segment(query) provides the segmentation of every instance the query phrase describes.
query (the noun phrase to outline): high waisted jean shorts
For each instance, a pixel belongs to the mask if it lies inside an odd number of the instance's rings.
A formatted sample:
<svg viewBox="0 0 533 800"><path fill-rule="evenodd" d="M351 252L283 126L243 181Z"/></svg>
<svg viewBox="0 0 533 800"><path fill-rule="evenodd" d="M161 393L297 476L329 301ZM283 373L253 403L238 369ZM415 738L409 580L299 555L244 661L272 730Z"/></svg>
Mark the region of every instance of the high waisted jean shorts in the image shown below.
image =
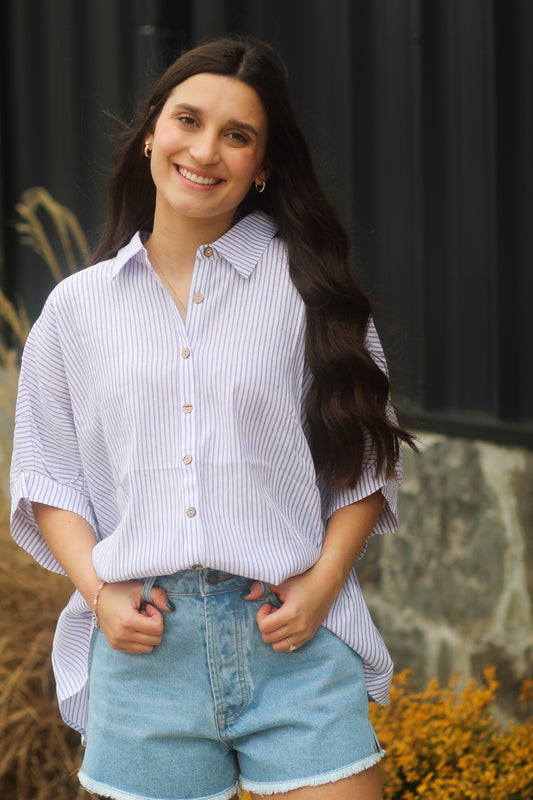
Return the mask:
<svg viewBox="0 0 533 800"><path fill-rule="evenodd" d="M149 654L129 654L111 649L101 631L95 631L91 656L89 716L85 757L79 776L82 784L91 792L118 800L228 800L242 788L265 795L332 782L359 772L376 764L383 755L368 717L368 705L361 660L351 648L322 626L311 641L295 651L278 653L262 641L255 618L261 604L278 600L273 594L254 602L242 599L252 580L205 569L194 569L155 579L176 605L176 611L164 613L165 624L162 643ZM143 591L149 597L151 578Z"/></svg>

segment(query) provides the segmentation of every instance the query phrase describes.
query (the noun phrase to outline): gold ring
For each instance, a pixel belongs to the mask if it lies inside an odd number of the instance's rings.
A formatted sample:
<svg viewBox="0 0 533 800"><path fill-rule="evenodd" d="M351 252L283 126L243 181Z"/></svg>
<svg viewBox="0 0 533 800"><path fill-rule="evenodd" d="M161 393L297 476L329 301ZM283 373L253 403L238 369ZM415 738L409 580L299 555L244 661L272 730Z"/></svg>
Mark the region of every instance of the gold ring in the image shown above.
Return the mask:
<svg viewBox="0 0 533 800"><path fill-rule="evenodd" d="M289 646L289 652L291 652L297 649L295 645L294 646L288 637L286 637L286 640Z"/></svg>

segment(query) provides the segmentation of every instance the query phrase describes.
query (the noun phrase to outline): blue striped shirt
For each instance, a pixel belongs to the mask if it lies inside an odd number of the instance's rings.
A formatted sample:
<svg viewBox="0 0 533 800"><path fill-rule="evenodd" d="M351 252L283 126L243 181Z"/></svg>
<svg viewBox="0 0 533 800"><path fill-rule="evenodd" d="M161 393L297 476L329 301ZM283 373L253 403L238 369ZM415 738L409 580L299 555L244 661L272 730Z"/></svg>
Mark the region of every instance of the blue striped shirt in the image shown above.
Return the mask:
<svg viewBox="0 0 533 800"><path fill-rule="evenodd" d="M326 491L317 479L307 439L304 402L311 378L304 355L305 308L289 276L286 248L271 218L259 211L240 221L222 237L197 249L186 322L150 264L139 233L114 258L83 270L61 282L50 295L28 338L22 361L12 467L12 532L15 540L49 570L62 571L39 532L31 508L32 500L75 512L92 524L97 540L92 559L99 578L108 582L165 574L201 565L276 584L311 567L320 556L326 522L333 511L381 489L385 499L374 533L395 531L398 481L376 476L369 447L363 473L355 489ZM70 726L85 731L91 612L77 590L59 619L52 653L61 712ZM386 704L392 672L392 661L367 609L353 570L323 624L362 655L369 695ZM369 324L367 343L378 364L387 369L373 323Z"/></svg>

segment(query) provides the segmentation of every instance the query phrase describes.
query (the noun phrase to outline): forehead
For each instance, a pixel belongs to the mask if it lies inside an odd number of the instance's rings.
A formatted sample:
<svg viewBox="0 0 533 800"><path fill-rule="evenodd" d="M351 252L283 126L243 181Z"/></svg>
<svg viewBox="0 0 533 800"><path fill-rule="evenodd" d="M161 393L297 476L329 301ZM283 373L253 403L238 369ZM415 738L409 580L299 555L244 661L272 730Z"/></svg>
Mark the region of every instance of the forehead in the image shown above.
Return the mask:
<svg viewBox="0 0 533 800"><path fill-rule="evenodd" d="M183 104L194 107L205 113L213 113L229 119L239 119L257 124L266 126L267 118L265 109L257 93L252 87L233 77L209 73L200 73L187 79L174 87L165 104L165 108Z"/></svg>

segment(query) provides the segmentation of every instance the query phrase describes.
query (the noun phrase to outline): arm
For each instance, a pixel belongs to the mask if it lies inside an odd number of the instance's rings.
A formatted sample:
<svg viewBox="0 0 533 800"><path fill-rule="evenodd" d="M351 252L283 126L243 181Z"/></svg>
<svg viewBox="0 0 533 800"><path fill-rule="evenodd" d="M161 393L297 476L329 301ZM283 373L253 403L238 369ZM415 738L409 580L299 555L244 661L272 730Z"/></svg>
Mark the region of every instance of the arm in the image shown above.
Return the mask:
<svg viewBox="0 0 533 800"><path fill-rule="evenodd" d="M135 581L126 581L118 583L105 584L99 594L97 611L100 626L112 648L131 653L148 653L161 642L163 627L163 617L159 610L152 605L147 605L145 610L141 610L142 598L142 583ZM92 552L96 544L95 532L84 518L72 512L40 503L32 503L33 512L42 535L50 550L84 598L88 606L92 611L95 594L101 582L93 567ZM164 607L167 602L166 592L159 588L153 588L152 601Z"/></svg>
<svg viewBox="0 0 533 800"><path fill-rule="evenodd" d="M267 603L261 607L256 618L264 641L273 645L274 651L288 650L287 637L297 648L311 639L327 615L375 524L383 504L383 495L379 491L356 502L338 509L329 519L320 558L313 566L303 574L289 578L278 586L271 587L284 603L281 608L273 608ZM258 599L261 594L261 585L256 582L246 600Z"/></svg>

